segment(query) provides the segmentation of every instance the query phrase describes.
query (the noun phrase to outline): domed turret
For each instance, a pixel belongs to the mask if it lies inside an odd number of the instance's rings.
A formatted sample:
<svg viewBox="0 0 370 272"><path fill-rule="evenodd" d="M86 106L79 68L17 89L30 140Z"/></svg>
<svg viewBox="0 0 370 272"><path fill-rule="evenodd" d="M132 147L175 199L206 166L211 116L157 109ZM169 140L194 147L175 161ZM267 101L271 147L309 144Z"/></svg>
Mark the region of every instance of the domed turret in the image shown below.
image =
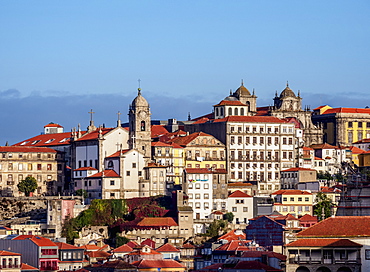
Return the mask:
<svg viewBox="0 0 370 272"><path fill-rule="evenodd" d="M234 96L237 97L246 96L250 96L251 94L247 88L243 85L243 81L242 80L241 86L234 92Z"/></svg>
<svg viewBox="0 0 370 272"><path fill-rule="evenodd" d="M289 88L289 84L287 82L287 85L285 89L281 92L280 97L281 98L289 97L293 97L296 98L296 96L293 91Z"/></svg>
<svg viewBox="0 0 370 272"><path fill-rule="evenodd" d="M138 93L137 97L133 100L131 106L134 107L148 107L149 105L149 104L145 98L141 95L141 90L142 89L138 88Z"/></svg>

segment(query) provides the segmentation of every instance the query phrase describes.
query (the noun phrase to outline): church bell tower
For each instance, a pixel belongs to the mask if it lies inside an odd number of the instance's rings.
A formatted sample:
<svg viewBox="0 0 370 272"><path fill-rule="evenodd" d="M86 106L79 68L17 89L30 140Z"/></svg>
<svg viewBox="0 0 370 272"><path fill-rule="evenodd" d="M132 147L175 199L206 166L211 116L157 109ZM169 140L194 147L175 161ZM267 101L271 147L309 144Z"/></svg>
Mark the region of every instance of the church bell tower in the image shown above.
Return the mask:
<svg viewBox="0 0 370 272"><path fill-rule="evenodd" d="M150 162L151 158L151 117L150 109L149 105L147 101L141 94L141 90L142 89L138 88L138 94L136 98L132 102L129 108L129 149L135 149L144 154L144 156L146 163Z"/></svg>

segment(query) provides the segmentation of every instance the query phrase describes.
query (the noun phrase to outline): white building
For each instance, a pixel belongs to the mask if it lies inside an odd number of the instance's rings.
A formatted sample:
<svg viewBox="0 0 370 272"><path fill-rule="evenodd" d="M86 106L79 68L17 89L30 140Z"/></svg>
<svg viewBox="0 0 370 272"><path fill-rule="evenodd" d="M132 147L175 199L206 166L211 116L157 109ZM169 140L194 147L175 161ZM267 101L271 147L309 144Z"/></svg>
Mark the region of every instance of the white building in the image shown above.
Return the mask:
<svg viewBox="0 0 370 272"><path fill-rule="evenodd" d="M233 213L234 217L233 222L233 224L237 225L242 224L245 226L248 222L248 220L254 217L253 197L241 191L237 190L228 196L228 211Z"/></svg>

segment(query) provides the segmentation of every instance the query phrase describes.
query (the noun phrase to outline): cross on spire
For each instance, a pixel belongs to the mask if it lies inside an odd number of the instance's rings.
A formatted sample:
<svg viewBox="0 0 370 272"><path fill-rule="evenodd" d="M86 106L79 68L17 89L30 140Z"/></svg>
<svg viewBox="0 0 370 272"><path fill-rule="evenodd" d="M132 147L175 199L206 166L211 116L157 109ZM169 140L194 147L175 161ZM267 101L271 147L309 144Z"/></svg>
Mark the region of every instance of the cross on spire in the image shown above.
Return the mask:
<svg viewBox="0 0 370 272"><path fill-rule="evenodd" d="M90 115L90 122L93 122L93 115L95 112L94 113L92 109L91 108L90 112L88 112Z"/></svg>

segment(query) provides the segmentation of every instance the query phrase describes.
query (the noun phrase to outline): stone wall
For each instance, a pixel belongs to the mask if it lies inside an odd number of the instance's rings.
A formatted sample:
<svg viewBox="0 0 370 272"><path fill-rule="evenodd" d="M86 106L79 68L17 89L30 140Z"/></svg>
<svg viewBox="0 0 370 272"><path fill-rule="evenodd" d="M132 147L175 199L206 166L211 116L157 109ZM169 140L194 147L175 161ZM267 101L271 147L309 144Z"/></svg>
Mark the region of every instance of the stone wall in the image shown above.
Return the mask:
<svg viewBox="0 0 370 272"><path fill-rule="evenodd" d="M52 196L48 196L44 197L0 197L0 220L12 219L13 218L28 217L35 220L40 219L46 218L47 200L60 199L70 200L72 199L76 200L76 204L81 204L82 200L82 197L76 196L73 197L69 196L58 197Z"/></svg>

